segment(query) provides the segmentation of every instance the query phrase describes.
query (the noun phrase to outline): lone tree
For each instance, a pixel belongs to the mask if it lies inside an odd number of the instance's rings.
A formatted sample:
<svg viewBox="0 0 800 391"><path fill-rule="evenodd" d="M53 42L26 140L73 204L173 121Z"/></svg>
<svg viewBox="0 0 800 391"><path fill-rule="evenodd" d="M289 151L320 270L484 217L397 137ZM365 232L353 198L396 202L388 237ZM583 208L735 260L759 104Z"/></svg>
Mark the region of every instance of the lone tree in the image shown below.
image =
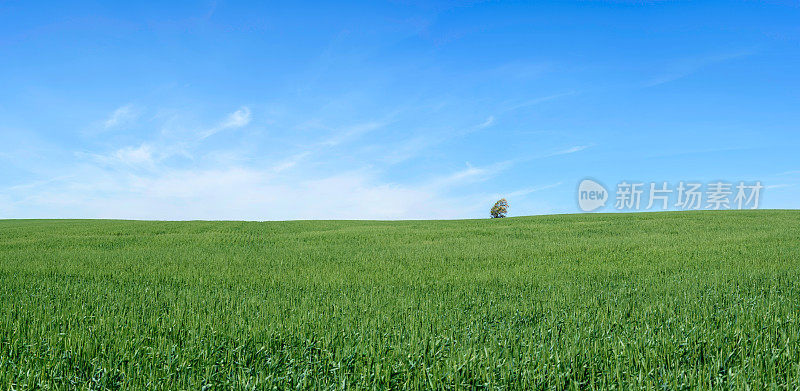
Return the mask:
<svg viewBox="0 0 800 391"><path fill-rule="evenodd" d="M502 218L506 217L507 213L508 205L509 207L507 200L503 198L497 201L491 209L490 212L491 218Z"/></svg>

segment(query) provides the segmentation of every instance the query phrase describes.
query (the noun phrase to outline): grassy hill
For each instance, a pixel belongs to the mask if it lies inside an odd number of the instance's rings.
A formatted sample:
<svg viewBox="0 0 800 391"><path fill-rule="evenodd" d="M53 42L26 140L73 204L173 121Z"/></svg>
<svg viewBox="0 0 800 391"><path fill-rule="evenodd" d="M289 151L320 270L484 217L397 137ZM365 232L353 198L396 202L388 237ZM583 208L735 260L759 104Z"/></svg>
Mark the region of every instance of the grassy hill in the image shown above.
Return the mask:
<svg viewBox="0 0 800 391"><path fill-rule="evenodd" d="M800 211L726 211L700 212L570 215L451 221L145 222L138 221L0 220L0 389L51 386L164 389L235 388L401 388L498 388L665 387L669 389L732 386L800 388Z"/></svg>

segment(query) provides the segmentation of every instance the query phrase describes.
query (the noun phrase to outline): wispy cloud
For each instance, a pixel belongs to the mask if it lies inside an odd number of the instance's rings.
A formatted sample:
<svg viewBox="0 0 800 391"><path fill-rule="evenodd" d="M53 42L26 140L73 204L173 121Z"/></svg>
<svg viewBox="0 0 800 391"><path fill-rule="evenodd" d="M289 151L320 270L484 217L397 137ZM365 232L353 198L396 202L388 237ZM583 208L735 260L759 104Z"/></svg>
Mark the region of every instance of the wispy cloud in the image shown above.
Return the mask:
<svg viewBox="0 0 800 391"><path fill-rule="evenodd" d="M481 198L469 197L452 198L426 186L409 186L382 182L367 170L360 170L313 178L278 178L265 171L242 167L233 167L221 169L167 169L144 173L129 172L124 175L97 167L84 167L78 175L62 180L52 182L32 193L26 189L8 190L0 195L12 200L0 206L0 214L15 217L20 210L28 211L25 217L67 218L71 217L173 220L199 219L218 220L350 219L388 219L447 218L464 217L464 211L484 202Z"/></svg>
<svg viewBox="0 0 800 391"><path fill-rule="evenodd" d="M385 162L391 164L397 164L410 159L418 155L423 151L436 145L447 139L444 137L438 137L425 134L426 135L420 135L404 140L400 143L386 147L382 147L384 151L379 158Z"/></svg>
<svg viewBox="0 0 800 391"><path fill-rule="evenodd" d="M7 201L0 210L4 217L69 217L159 219L236 219L259 220L292 219L380 219L457 218L482 216L492 195L485 192L483 183L512 168L519 161L509 160L477 166L467 163L466 167L450 172L429 172L429 180L396 182L389 172L393 163L377 158L338 159L337 153L368 150L365 145L355 143L369 134L387 129L394 121L392 115L340 125L329 125L324 117L303 131L290 124L277 123L275 132L290 130L308 136L302 141L291 139L286 150L274 149L267 151L236 144L247 142L243 134L231 132L218 136L234 142L209 143L202 140L225 130L243 128L251 123L253 115L249 107L244 106L209 127L183 121L180 116L163 117L162 131L140 134L144 139L101 152L87 151L74 154L79 158L71 165L51 172L50 178L0 190L0 197ZM491 115L455 130L444 126L437 134L420 133L418 138L404 138L419 143L400 153L414 153L430 145L431 140L441 142L454 134L461 135L495 126L496 117ZM545 156L577 152L587 146L573 146ZM538 188L526 188L511 193L515 198L530 194ZM387 156L397 149L383 143ZM392 133L384 132L373 139L383 140ZM169 126L172 131L163 132L163 126ZM193 129L208 129L200 133ZM280 207L292 203L292 208Z"/></svg>
<svg viewBox="0 0 800 391"><path fill-rule="evenodd" d="M540 186L521 189L504 194L499 194L498 197L505 197L510 199L513 198L520 198L533 193L561 186L564 182L558 182L552 184Z"/></svg>
<svg viewBox="0 0 800 391"><path fill-rule="evenodd" d="M644 87L653 87L683 78L715 64L724 62L752 55L754 51L737 51L726 53L698 56L676 60L666 66L661 74L644 83Z"/></svg>
<svg viewBox="0 0 800 391"><path fill-rule="evenodd" d="M517 61L504 64L487 72L489 76L522 80L527 80L540 77L553 68L553 65L548 63L530 62L522 62Z"/></svg>
<svg viewBox="0 0 800 391"><path fill-rule="evenodd" d="M15 192L20 191L25 191L42 187L55 183L63 182L75 178L72 174L63 176L30 182L28 183L17 185L9 187L8 189Z"/></svg>
<svg viewBox="0 0 800 391"><path fill-rule="evenodd" d="M236 128L244 126L248 124L251 120L251 113L249 107L244 107L240 109L229 115L227 119L219 127L225 129L230 128Z"/></svg>
<svg viewBox="0 0 800 391"><path fill-rule="evenodd" d="M315 154L319 154L328 149L334 148L340 145L354 140L368 133L380 129L388 123L384 121L369 121L344 127L335 131L333 135L306 146L299 151L284 159L279 161L272 166L272 172L279 173L291 169L298 165L302 161L307 160ZM328 130L331 129L318 121L307 122L301 125L304 129L310 127Z"/></svg>
<svg viewBox="0 0 800 391"><path fill-rule="evenodd" d="M129 105L122 106L113 111L107 119L103 123L103 127L106 129L112 129L118 127L123 126L132 122L138 118L138 113L132 104L127 104Z"/></svg>
<svg viewBox="0 0 800 391"><path fill-rule="evenodd" d="M113 156L116 160L123 164L132 165L153 165L153 160L152 151L150 146L146 144L141 144L140 146L135 148L129 147L120 149L115 152Z"/></svg>
<svg viewBox="0 0 800 391"><path fill-rule="evenodd" d="M477 126L480 129L486 128L491 126L493 125L495 121L495 117L493 116L489 116L485 121Z"/></svg>
<svg viewBox="0 0 800 391"><path fill-rule="evenodd" d="M516 163L518 163L547 158L571 154L583 151L591 147L591 145L577 145L571 147L542 154L534 155L527 157L520 158L515 160Z"/></svg>
<svg viewBox="0 0 800 391"><path fill-rule="evenodd" d="M502 110L503 113L512 111L533 106L541 104L550 101L569 96L575 95L578 93L574 91L570 91L541 97L527 100L521 102L509 103L505 104Z"/></svg>
<svg viewBox="0 0 800 391"><path fill-rule="evenodd" d="M590 147L589 145L577 145L545 155L544 157L548 157L561 155L570 154L582 151Z"/></svg>
<svg viewBox="0 0 800 391"><path fill-rule="evenodd" d="M288 158L281 161L272 166L272 171L278 173L285 171L294 167L301 161L311 155L311 151L305 151L293 155Z"/></svg>
<svg viewBox="0 0 800 391"><path fill-rule="evenodd" d="M228 115L228 117L216 126L200 133L200 139L204 139L209 137L224 130L240 128L248 125L251 121L251 112L249 108L245 106Z"/></svg>
<svg viewBox="0 0 800 391"><path fill-rule="evenodd" d="M481 123L456 130L443 131L438 134L427 133L410 137L395 145L391 145L381 159L386 162L396 164L411 159L427 149L447 141L451 141L485 129L491 128L496 122L495 116L491 115Z"/></svg>
<svg viewBox="0 0 800 391"><path fill-rule="evenodd" d="M329 138L321 142L321 145L332 147L354 139L365 134L376 130L386 125L386 122L382 121L371 121L369 122L361 123L346 127L345 128Z"/></svg>
<svg viewBox="0 0 800 391"><path fill-rule="evenodd" d="M429 185L430 187L439 188L450 187L467 183L482 181L486 180L495 175L509 168L513 165L513 161L504 161L481 167L475 167L468 163L466 168L446 176L440 177L432 181Z"/></svg>
<svg viewBox="0 0 800 391"><path fill-rule="evenodd" d="M134 167L153 168L155 163L153 152L153 148L149 145L144 143L136 147L129 146L118 149L106 154L96 154L81 152L75 154L79 157L84 157L105 166L123 166Z"/></svg>

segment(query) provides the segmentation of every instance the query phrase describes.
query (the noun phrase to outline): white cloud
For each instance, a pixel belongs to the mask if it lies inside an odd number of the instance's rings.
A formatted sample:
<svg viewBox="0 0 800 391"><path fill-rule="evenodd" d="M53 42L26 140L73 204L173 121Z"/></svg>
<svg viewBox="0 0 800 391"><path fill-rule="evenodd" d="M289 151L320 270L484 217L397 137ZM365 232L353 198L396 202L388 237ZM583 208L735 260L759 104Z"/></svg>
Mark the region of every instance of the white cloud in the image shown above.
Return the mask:
<svg viewBox="0 0 800 391"><path fill-rule="evenodd" d="M240 167L203 170L169 170L164 172L141 174L127 173L123 175L95 167L85 167L80 175L48 186L34 193L24 192L0 195L15 200L5 204L4 217L91 218L107 218L173 220L201 219L216 220L349 219L423 219L464 217L464 210L475 206L468 204L484 200L455 199L446 197L425 186L411 187L380 182L368 171L356 171L314 179L286 180L266 172ZM25 216L17 216L14 211L29 211Z"/></svg>
<svg viewBox="0 0 800 391"><path fill-rule="evenodd" d="M132 146L121 148L107 154L94 154L78 153L77 157L86 157L96 162L106 166L119 166L142 167L154 168L155 160L153 154L153 148L149 145L144 143L137 147Z"/></svg>
<svg viewBox="0 0 800 391"><path fill-rule="evenodd" d="M501 162L481 167L469 166L462 170L418 184L404 185L381 180L379 171L364 169L329 175L310 175L305 172L282 174L306 155L296 155L271 167L262 168L240 165L217 168L193 168L181 169L165 167L147 144L134 148L122 148L100 159L73 168L70 175L29 186L21 186L0 191L0 196L7 201L2 211L3 217L48 218L100 218L166 220L281 220L304 219L432 219L482 217L497 196L493 194L453 192L459 186L486 180L511 166L511 162ZM556 185L528 188L505 194L506 197L520 197ZM143 165L155 168L146 170L138 169Z"/></svg>
<svg viewBox="0 0 800 391"><path fill-rule="evenodd" d="M712 65L747 56L752 55L753 51L739 51L734 52L684 58L673 61L665 66L663 72L659 75L644 83L644 87L653 87L680 79L690 75Z"/></svg>
<svg viewBox="0 0 800 391"><path fill-rule="evenodd" d="M368 168L335 174L299 172L285 173L310 156L314 151L302 151L270 165L256 164L245 159L227 159L205 168L194 164L189 168L182 169L166 164L165 151L148 142L119 149L103 155L84 155L86 162L69 170L69 174L26 187L7 188L1 195L9 201L3 211L4 217L101 218L172 220L200 219L217 220L350 219L427 219L481 217L490 203L500 196L518 198L559 184L523 189L500 195L493 194L453 192L459 187L488 180L513 166L513 161L503 161L484 166L474 166L467 163L466 168L416 184L396 184L380 179L380 172ZM378 127L374 122L348 128L343 134L352 137ZM583 150L587 146L575 146L549 155L571 153Z"/></svg>
<svg viewBox="0 0 800 391"><path fill-rule="evenodd" d="M226 128L237 128L245 126L251 121L251 113L249 107L242 107L242 108L230 114L226 120L219 127Z"/></svg>
<svg viewBox="0 0 800 391"><path fill-rule="evenodd" d="M327 148L332 148L368 133L381 128L387 124L385 122L374 121L357 124L347 127L330 137L309 147L304 151L296 153L288 158L276 163L273 167L273 172L281 172L294 167L301 161L306 159L313 154L318 153ZM327 128L320 124L315 125L326 130Z"/></svg>
<svg viewBox="0 0 800 391"><path fill-rule="evenodd" d="M536 98L529 100L508 105L502 112L507 112L519 109L537 105L564 97L570 96L576 94L576 92L572 91L571 92L567 92Z"/></svg>
<svg viewBox="0 0 800 391"><path fill-rule="evenodd" d="M577 145L565 149L539 155L533 155L526 158L519 159L514 162L518 163L547 158L576 153L587 149L591 147L591 145Z"/></svg>
<svg viewBox="0 0 800 391"><path fill-rule="evenodd" d="M117 108L103 123L103 127L107 129L111 129L128 124L134 121L138 116L138 114L134 108L134 106L130 104Z"/></svg>
<svg viewBox="0 0 800 391"><path fill-rule="evenodd" d="M118 161L123 164L132 165L153 165L153 160L152 151L150 146L146 144L143 144L136 148L130 147L123 148L116 151L113 156Z"/></svg>
<svg viewBox="0 0 800 391"><path fill-rule="evenodd" d="M405 185L387 182L380 178L380 172L367 168L333 174L284 173L311 153L301 152L271 166L262 167L238 160L231 160L231 165L217 168L194 167L181 169L167 165L153 146L146 143L138 146L121 148L104 155L84 155L89 158L84 163L69 169L69 175L0 191L0 196L8 200L3 210L4 217L81 218L105 218L171 220L206 219L213 220L353 219L430 219L480 217L488 199L486 194L469 194L451 195L451 190L458 186L485 180L510 166L508 161L481 167L468 166L464 169L417 185Z"/></svg>
<svg viewBox="0 0 800 391"><path fill-rule="evenodd" d="M486 180L506 169L512 166L512 161L504 161L483 167L475 167L467 163L467 168L446 176L438 178L429 183L428 186L432 188L437 188L450 187L460 185L467 183L478 182Z"/></svg>
<svg viewBox="0 0 800 391"><path fill-rule="evenodd" d="M486 128L492 125L495 121L495 117L493 116L489 116L484 122L478 125L478 128Z"/></svg>
<svg viewBox="0 0 800 391"><path fill-rule="evenodd" d="M527 80L537 78L545 74L549 70L553 68L552 64L546 63L516 62L511 62L502 65L487 72L489 77L498 77L506 79Z"/></svg>
<svg viewBox="0 0 800 391"><path fill-rule="evenodd" d="M49 218L116 218L174 220L195 219L271 220L294 219L427 219L481 217L491 205L494 195L482 191L478 193L466 191L469 185L489 180L513 165L511 160L482 166L468 165L464 168L420 183L393 183L383 177L384 172L372 164L355 161L362 169L353 170L350 161L324 160L326 149L340 148L356 139L386 126L391 119L359 122L343 127L325 127L317 140L300 146L281 157L257 154L258 150L246 147L218 150L213 143L201 143L202 139L222 130L244 127L251 122L250 108L242 107L222 120L198 137L197 126L179 126L182 132L162 132L150 140L100 153L77 153L78 161L55 168L31 183L0 189L0 196L4 201L2 217ZM510 193L516 197L529 194L537 189L525 189ZM575 146L555 154L571 153L581 150L587 146ZM495 118L491 115L480 126L491 126ZM423 148L431 138L416 140ZM298 166L312 159L314 164Z"/></svg>
<svg viewBox="0 0 800 391"><path fill-rule="evenodd" d="M324 146L333 147L378 129L386 125L386 122L372 121L350 126L331 137L321 143Z"/></svg>
<svg viewBox="0 0 800 391"><path fill-rule="evenodd" d="M380 158L381 160L390 164L396 164L412 158L418 155L424 150L442 142L446 138L426 135L419 135L405 140L400 144L385 146L379 146L383 152Z"/></svg>
<svg viewBox="0 0 800 391"><path fill-rule="evenodd" d="M251 112L249 108L245 106L228 115L228 117L215 127L204 131L200 133L200 138L203 139L207 138L219 132L224 130L240 128L248 125L251 121Z"/></svg>
<svg viewBox="0 0 800 391"><path fill-rule="evenodd" d="M588 148L590 147L587 145L578 145L580 146L575 146L568 148L564 150L558 151L548 155L546 156L554 156L568 154L579 152Z"/></svg>
<svg viewBox="0 0 800 391"><path fill-rule="evenodd" d="M312 153L307 151L305 152L298 153L284 160L279 162L272 167L273 172L278 173L292 168L297 165L300 161L304 159Z"/></svg>
<svg viewBox="0 0 800 391"><path fill-rule="evenodd" d="M501 194L497 196L503 196L510 199L515 198L520 198L529 195L529 194L557 187L563 184L563 182L558 182L552 184L541 186L535 187L531 187L510 192L504 195Z"/></svg>

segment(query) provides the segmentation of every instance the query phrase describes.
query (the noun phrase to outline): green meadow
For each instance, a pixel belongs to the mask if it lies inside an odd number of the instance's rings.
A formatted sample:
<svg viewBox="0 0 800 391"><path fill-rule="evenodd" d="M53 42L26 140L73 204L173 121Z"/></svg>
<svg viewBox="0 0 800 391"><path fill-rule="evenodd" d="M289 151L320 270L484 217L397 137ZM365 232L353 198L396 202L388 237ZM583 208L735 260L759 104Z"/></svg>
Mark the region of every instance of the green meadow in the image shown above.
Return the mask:
<svg viewBox="0 0 800 391"><path fill-rule="evenodd" d="M696 389L715 388L796 389L800 387L800 211L766 210L567 215L448 221L161 222L76 220L0 220L0 389L366 389Z"/></svg>

